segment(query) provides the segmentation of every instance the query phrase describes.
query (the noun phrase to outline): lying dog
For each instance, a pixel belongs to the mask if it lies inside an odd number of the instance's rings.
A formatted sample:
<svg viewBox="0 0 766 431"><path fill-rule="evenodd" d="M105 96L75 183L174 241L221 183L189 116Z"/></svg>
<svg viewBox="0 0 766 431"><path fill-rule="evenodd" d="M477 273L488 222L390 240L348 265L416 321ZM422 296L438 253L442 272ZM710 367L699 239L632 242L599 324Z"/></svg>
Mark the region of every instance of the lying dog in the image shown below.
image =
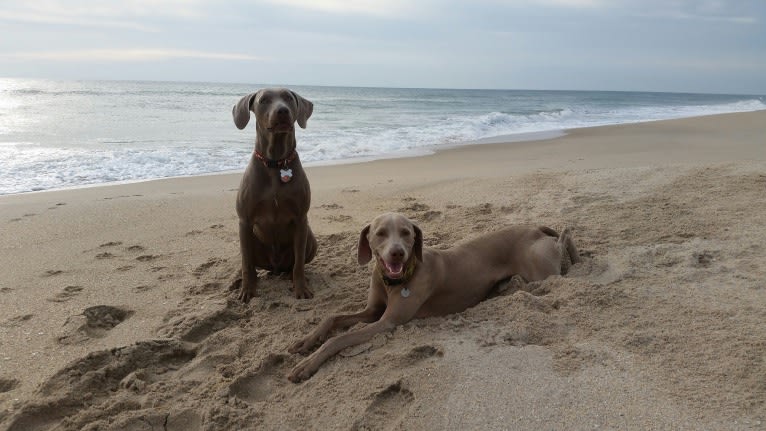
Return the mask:
<svg viewBox="0 0 766 431"><path fill-rule="evenodd" d="M304 264L310 262L315 256L317 243L309 226L307 216L310 205L310 187L296 150L294 122L304 129L313 111L313 104L289 89L264 89L244 97L233 107L233 116L236 127L242 129L249 123L251 110L255 114L256 124L255 150L243 176L236 201L236 208L239 219L239 233L242 258L242 274L239 299L247 303L255 294L257 283L257 268L276 272L292 272L292 279L296 298L311 298L314 294L308 289L304 273Z"/></svg>
<svg viewBox="0 0 766 431"><path fill-rule="evenodd" d="M375 258L366 308L361 313L333 316L325 320L312 332L289 349L290 353L306 353L336 329L348 327L360 322L372 323L366 327L331 338L312 354L300 362L287 377L294 383L311 377L326 360L344 348L368 341L376 334L390 330L413 319L460 312L481 302L499 282L518 274L528 281L537 281L562 273L562 264L578 263L579 259L577 250L566 228L561 235L546 227L514 226L483 235L447 250L424 249L421 229L402 214L388 213L377 217L361 231L358 246L358 261L362 266Z"/></svg>

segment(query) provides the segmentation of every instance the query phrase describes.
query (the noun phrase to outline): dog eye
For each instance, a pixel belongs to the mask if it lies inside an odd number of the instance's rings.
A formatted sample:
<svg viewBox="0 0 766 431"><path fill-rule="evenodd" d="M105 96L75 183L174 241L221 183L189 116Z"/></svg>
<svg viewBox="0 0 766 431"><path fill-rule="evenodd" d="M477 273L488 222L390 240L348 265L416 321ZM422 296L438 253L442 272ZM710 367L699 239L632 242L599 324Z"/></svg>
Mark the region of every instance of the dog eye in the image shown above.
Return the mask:
<svg viewBox="0 0 766 431"><path fill-rule="evenodd" d="M267 98L264 97L259 99L258 103L264 105L270 102L271 101Z"/></svg>
<svg viewBox="0 0 766 431"><path fill-rule="evenodd" d="M411 234L409 230L405 229L402 229L400 233L401 236L406 237L410 235Z"/></svg>
<svg viewBox="0 0 766 431"><path fill-rule="evenodd" d="M384 237L387 236L387 232L384 230L380 230L376 231L376 236L380 237Z"/></svg>

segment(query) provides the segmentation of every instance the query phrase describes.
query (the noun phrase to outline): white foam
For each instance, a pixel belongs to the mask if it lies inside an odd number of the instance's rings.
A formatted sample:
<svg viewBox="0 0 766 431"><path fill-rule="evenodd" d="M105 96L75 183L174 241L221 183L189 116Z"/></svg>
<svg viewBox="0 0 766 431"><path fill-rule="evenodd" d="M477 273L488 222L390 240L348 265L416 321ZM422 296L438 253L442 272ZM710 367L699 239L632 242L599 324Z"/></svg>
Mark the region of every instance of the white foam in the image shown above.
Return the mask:
<svg viewBox="0 0 766 431"><path fill-rule="evenodd" d="M255 130L252 124L242 132L233 127L230 115L231 105L250 89L243 86L218 86L171 83L33 83L4 95L6 103L0 105L0 194L99 184L242 170L251 155ZM763 97L619 93L516 92L309 88L299 90L313 99L316 108L307 128L297 130L301 160L308 166L427 154L435 149L457 145L505 141L544 139L557 136L567 129L766 109ZM48 111L57 112L57 116L40 116L40 100L52 105ZM120 103L115 104L114 95L119 95Z"/></svg>

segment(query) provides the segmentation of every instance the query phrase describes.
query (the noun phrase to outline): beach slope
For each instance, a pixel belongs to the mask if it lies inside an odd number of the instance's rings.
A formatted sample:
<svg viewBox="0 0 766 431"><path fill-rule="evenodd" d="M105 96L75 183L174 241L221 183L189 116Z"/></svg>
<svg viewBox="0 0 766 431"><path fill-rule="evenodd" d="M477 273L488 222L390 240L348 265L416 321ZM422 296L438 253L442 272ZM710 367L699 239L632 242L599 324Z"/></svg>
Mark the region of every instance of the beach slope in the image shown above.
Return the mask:
<svg viewBox="0 0 766 431"><path fill-rule="evenodd" d="M763 429L766 425L766 152L766 111L636 124L573 130L563 137L544 141L464 146L428 156L309 168L313 199L309 217L320 246L316 260L306 267L313 300L294 300L289 278L263 274L258 297L243 306L227 288L238 272L239 250L234 201L240 175L216 175L0 197L0 429L23 430L412 429ZM284 377L302 356L288 354L286 348L330 313L359 311L365 303L370 269L356 264L355 248L360 229L378 213L401 210L420 225L428 247L444 248L508 224L528 223L571 228L584 260L568 273L524 290L507 290L460 314L411 322L330 359L309 381L295 385Z"/></svg>

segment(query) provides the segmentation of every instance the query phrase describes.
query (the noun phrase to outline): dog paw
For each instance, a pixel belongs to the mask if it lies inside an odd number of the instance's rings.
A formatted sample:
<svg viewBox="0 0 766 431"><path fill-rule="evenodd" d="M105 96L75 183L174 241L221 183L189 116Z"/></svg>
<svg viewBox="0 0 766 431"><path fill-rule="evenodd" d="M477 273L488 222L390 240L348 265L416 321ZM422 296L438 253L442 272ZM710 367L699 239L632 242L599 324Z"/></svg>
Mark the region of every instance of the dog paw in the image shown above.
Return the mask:
<svg viewBox="0 0 766 431"><path fill-rule="evenodd" d="M313 298L314 295L312 291L307 287L306 286L300 287L296 285L294 288L295 295L296 299L309 299Z"/></svg>
<svg viewBox="0 0 766 431"><path fill-rule="evenodd" d="M241 288L238 294L238 300L243 303L247 303L251 300L254 295L250 292L250 290L245 288Z"/></svg>
<svg viewBox="0 0 766 431"><path fill-rule="evenodd" d="M309 379L316 371L316 367L311 363L313 362L311 356L302 361L296 366L290 372L287 377L289 381L296 384Z"/></svg>
<svg viewBox="0 0 766 431"><path fill-rule="evenodd" d="M258 279L257 275L251 274L246 277L240 272L232 281L229 287L229 291L236 291L238 300L243 303L248 303L252 298L256 296L256 291Z"/></svg>
<svg viewBox="0 0 766 431"><path fill-rule="evenodd" d="M302 353L306 353L315 345L317 340L313 337L309 336L302 339L292 345L288 348L288 352L292 354Z"/></svg>

